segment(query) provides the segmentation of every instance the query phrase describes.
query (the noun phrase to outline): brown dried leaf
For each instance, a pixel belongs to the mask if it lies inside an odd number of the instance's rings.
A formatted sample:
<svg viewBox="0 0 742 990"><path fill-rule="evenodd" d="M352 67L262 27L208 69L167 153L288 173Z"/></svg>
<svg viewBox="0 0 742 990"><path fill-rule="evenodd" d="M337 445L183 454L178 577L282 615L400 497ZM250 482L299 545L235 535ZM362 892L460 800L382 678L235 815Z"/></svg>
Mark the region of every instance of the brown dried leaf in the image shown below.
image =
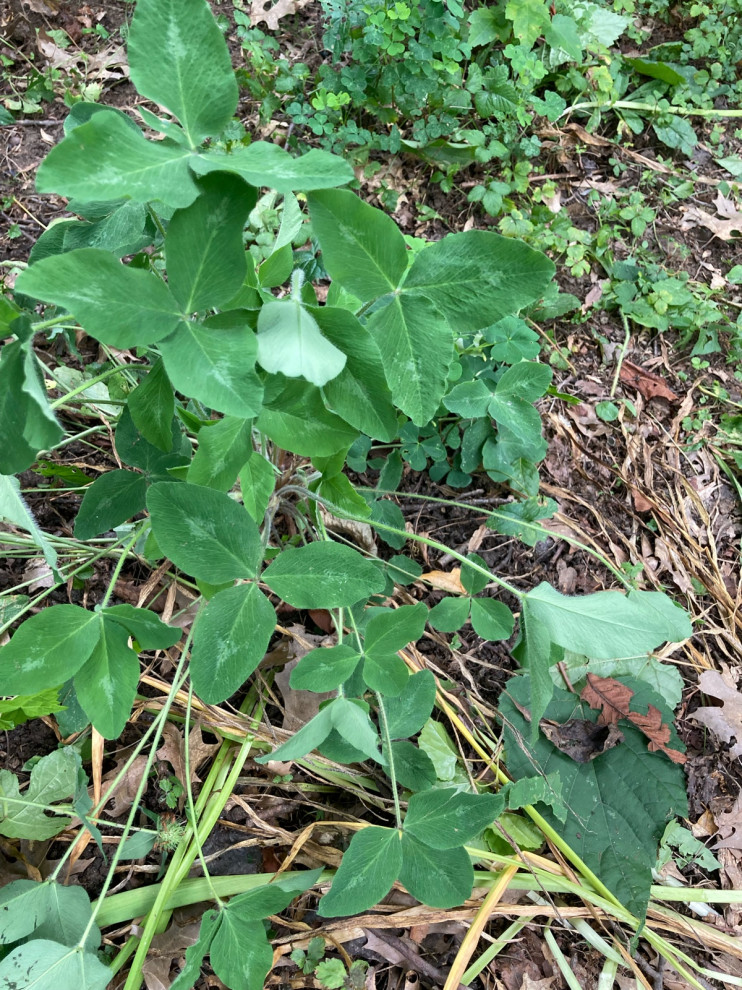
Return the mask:
<svg viewBox="0 0 742 990"><path fill-rule="evenodd" d="M275 31L279 30L279 19L294 13L306 5L310 0L276 0L275 4L269 0L253 0L250 7L250 21L253 26L264 20L269 30Z"/></svg>
<svg viewBox="0 0 742 990"><path fill-rule="evenodd" d="M434 588L454 594L465 595L467 594L466 590L461 583L460 576L460 568L457 567L448 572L437 570L432 571L422 574L420 579L428 583Z"/></svg>
<svg viewBox="0 0 742 990"><path fill-rule="evenodd" d="M591 707L600 711L599 722L610 725L615 724L622 718L632 722L650 741L648 748L650 752L663 751L674 763L683 764L686 760L686 755L667 746L671 736L669 725L663 724L662 713L655 707L649 704L647 713L643 714L631 710L631 703L634 693L631 688L612 678L604 678L591 674L587 674L587 685L579 697Z"/></svg>
<svg viewBox="0 0 742 990"><path fill-rule="evenodd" d="M673 401L677 401L677 395L669 388L661 377L628 361L624 361L620 370L620 380L624 383L637 389L647 401L659 397Z"/></svg>
<svg viewBox="0 0 742 990"><path fill-rule="evenodd" d="M174 963L184 955L187 948L195 944L198 940L201 924L199 920L182 925L174 921L165 932L154 936L146 961L143 965L142 972L147 990L167 990L171 985L170 971Z"/></svg>
<svg viewBox="0 0 742 990"><path fill-rule="evenodd" d="M730 743L735 739L735 745L729 750L729 756L734 759L742 756L742 695L736 688L729 673L725 676L714 670L707 670L702 673L699 679L699 687L703 693L723 702L723 707L701 707L690 716L710 728L723 742Z"/></svg>
<svg viewBox="0 0 742 990"><path fill-rule="evenodd" d="M719 193L715 200L715 205L720 217L714 216L696 207L690 207L685 211L680 226L683 230L696 226L702 226L712 231L714 235L723 240L736 240L742 236L742 213L737 208L736 204Z"/></svg>
<svg viewBox="0 0 742 990"><path fill-rule="evenodd" d="M168 761L173 768L173 772L184 787L186 783L185 770L185 749L184 738L180 730L171 723L167 723L163 733L165 740L163 744L157 752L158 759ZM187 743L188 749L191 783L199 783L200 779L197 774L198 768L220 748L220 742L208 743L204 741L201 725L197 723L190 732Z"/></svg>
<svg viewBox="0 0 742 990"><path fill-rule="evenodd" d="M112 796L109 813L112 818L116 819L132 806L144 772L147 764L147 756L141 755L136 757L120 782ZM103 787L103 796L107 794L111 787L111 783L117 776L128 760L128 755L123 755L116 763L115 767L104 776L103 783L109 782L108 788Z"/></svg>
<svg viewBox="0 0 742 990"><path fill-rule="evenodd" d="M733 807L729 812L716 815L716 822L719 839L713 848L717 849L733 849L742 850L742 792L737 797Z"/></svg>
<svg viewBox="0 0 742 990"><path fill-rule="evenodd" d="M581 719L571 719L561 724L543 718L539 723L540 730L553 745L577 763L587 763L624 741L624 736L616 726L597 723Z"/></svg>

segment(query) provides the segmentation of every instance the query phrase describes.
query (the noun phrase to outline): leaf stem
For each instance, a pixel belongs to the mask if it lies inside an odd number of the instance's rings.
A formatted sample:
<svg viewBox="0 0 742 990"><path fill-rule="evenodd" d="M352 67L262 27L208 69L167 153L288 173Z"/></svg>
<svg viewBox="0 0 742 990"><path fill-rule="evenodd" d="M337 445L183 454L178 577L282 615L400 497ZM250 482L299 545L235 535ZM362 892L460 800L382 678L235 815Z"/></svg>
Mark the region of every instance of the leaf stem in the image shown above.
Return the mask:
<svg viewBox="0 0 742 990"><path fill-rule="evenodd" d="M386 751L388 761L388 765L386 769L389 777L394 802L396 825L397 829L402 829L402 820L400 803L396 778L396 774L391 746L391 740L383 697L379 692L375 692L379 715L379 720L382 732L383 747Z"/></svg>
<svg viewBox="0 0 742 990"><path fill-rule="evenodd" d="M99 606L99 610L103 610L107 606L124 565L128 557L129 552L139 539L145 527L148 523L148 520L135 528L134 532L130 538L122 548L121 554L115 566L107 588L103 598Z"/></svg>

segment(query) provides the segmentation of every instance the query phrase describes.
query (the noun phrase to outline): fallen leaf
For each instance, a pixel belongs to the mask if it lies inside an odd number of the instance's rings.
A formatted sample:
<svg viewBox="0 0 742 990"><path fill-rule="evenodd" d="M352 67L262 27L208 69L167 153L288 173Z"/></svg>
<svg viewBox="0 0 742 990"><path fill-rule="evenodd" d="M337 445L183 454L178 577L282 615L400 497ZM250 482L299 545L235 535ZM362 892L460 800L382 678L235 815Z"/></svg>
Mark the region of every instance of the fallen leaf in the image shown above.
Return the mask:
<svg viewBox="0 0 742 990"><path fill-rule="evenodd" d="M154 936L145 962L141 968L147 990L167 990L171 985L170 971L176 961L185 955L184 950L193 945L198 941L201 924L201 919L181 925L174 921L165 932Z"/></svg>
<svg viewBox="0 0 742 990"><path fill-rule="evenodd" d="M279 30L279 20L296 12L307 4L310 0L278 0L274 3L269 0L253 0L250 7L250 23L254 26L264 20L269 30L275 31Z"/></svg>
<svg viewBox="0 0 742 990"><path fill-rule="evenodd" d="M111 796L109 815L115 819L119 817L133 805L141 780L147 764L147 756L139 755L130 765ZM103 783L108 782L109 786L103 788L103 796L106 797L111 789L111 785L128 761L128 755L124 754L117 761L115 767L104 776Z"/></svg>
<svg viewBox="0 0 742 990"><path fill-rule="evenodd" d="M460 580L460 568L457 567L448 572L437 570L432 571L422 574L420 580L424 580L434 588L454 594L466 595L467 593Z"/></svg>
<svg viewBox="0 0 742 990"><path fill-rule="evenodd" d="M707 670L702 673L699 679L699 688L703 693L724 702L722 707L699 707L690 717L709 727L724 743L731 743L734 738L736 743L729 751L729 756L733 759L742 756L742 694L736 689L730 674L723 675L714 670Z"/></svg>
<svg viewBox="0 0 742 990"><path fill-rule="evenodd" d="M720 839L714 844L714 849L733 849L742 850L742 792L737 797L733 808L728 812L716 815L715 819L718 830L717 835Z"/></svg>
<svg viewBox="0 0 742 990"><path fill-rule="evenodd" d="M543 718L539 723L540 730L554 746L577 763L587 763L624 741L624 737L620 730L614 725L603 724L581 719L573 719L561 724Z"/></svg>
<svg viewBox="0 0 742 990"><path fill-rule="evenodd" d="M186 752L186 744L181 730L171 723L166 723L163 733L164 741L161 747L156 751L158 759L169 762L173 769L173 773L183 786L186 786L185 758ZM206 743L203 738L201 724L196 724L189 734L187 742L191 784L200 782L197 772L198 767L220 747L220 743Z"/></svg>
<svg viewBox="0 0 742 990"><path fill-rule="evenodd" d="M696 226L702 226L712 231L714 235L723 240L739 239L742 234L742 214L733 201L718 193L715 204L719 217L714 216L696 207L690 207L686 209L679 227L683 230Z"/></svg>
<svg viewBox="0 0 742 990"><path fill-rule="evenodd" d="M586 678L587 684L579 697L591 707L600 711L599 722L605 725L615 725L621 719L626 719L636 726L650 741L648 748L650 752L662 751L675 763L681 764L686 762L686 755L666 745L671 739L670 727L662 722L662 713L650 703L646 714L631 710L631 701L634 696L632 689L613 678L604 678L588 673Z"/></svg>
<svg viewBox="0 0 742 990"><path fill-rule="evenodd" d="M624 383L637 389L647 401L659 397L673 401L677 401L678 397L666 384L661 377L628 361L624 361L620 370L620 380Z"/></svg>

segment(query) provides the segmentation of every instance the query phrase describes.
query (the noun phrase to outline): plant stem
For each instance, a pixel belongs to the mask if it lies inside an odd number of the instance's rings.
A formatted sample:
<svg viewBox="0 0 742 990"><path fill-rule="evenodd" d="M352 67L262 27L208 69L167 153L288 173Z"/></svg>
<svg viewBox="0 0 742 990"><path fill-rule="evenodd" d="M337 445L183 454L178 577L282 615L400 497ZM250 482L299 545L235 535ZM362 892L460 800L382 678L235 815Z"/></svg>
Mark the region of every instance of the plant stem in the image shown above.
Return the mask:
<svg viewBox="0 0 742 990"><path fill-rule="evenodd" d="M146 524L146 521L135 528L134 532L128 541L122 548L121 554L115 566L110 580L103 598L99 606L99 610L105 609L109 601L124 565L128 557L129 552L139 539Z"/></svg>
<svg viewBox="0 0 742 990"><path fill-rule="evenodd" d="M396 827L401 830L402 826L401 808L399 798L394 761L391 748L391 741L383 697L379 692L375 692L379 715L379 720L382 733L383 749L385 749L388 761L387 771L389 776L395 811Z"/></svg>

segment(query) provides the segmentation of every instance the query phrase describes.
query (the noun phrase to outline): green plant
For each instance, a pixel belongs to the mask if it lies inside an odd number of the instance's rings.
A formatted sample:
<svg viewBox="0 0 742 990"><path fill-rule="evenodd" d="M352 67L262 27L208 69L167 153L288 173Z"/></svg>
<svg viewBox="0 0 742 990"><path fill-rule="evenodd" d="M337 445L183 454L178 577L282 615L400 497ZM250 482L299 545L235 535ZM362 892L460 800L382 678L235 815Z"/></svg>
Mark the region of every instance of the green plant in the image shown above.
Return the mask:
<svg viewBox="0 0 742 990"><path fill-rule="evenodd" d="M169 562L200 595L199 615L184 645L167 699L138 745L150 749L142 782L111 866L157 841L157 831L131 832L160 734L188 674L190 726L192 696L216 705L242 689L264 657L276 625L275 603L330 612L338 643L305 654L290 675L294 689L335 693L314 718L270 754L251 728L238 748L224 742L198 800L193 800L186 761L186 813L165 877L129 917L149 911L139 938L112 961L115 971L135 952L126 987L138 987L148 946L253 747L268 759L302 760L315 750L336 763L375 762L385 776L390 807L382 823L358 827L318 911L323 918L358 913L374 905L398 880L419 900L443 908L461 904L473 890L475 861L493 855L473 844L504 813L525 809L621 921L639 928L645 917L657 847L668 817L685 812L681 746L671 729L674 705L648 653L691 634L688 617L662 593L631 590L569 598L543 583L527 593L429 537L411 537L458 559L467 594L429 612L425 603L391 607L395 576L408 581L415 568L403 557L384 563L330 537L326 513L369 522L382 536L404 542L410 535L380 510L382 492L360 493L342 471L353 445L412 443L401 431L437 429L450 412L464 419L461 448L470 443L471 464L533 497L485 515L492 527L532 542L551 506L538 501L536 464L545 451L535 402L550 387L551 369L533 360L534 337L517 313L544 297L554 268L545 256L518 240L476 229L410 248L391 219L339 186L354 180L347 162L316 149L297 159L270 143L223 142L239 97L225 42L204 0L139 0L129 34L129 65L139 92L168 111L169 118L141 109L145 123L166 136L151 142L130 118L110 108L78 103L66 121L65 136L38 169L38 190L66 195L79 219L61 220L41 237L1 312L9 338L0 360L2 472L15 475L65 442L65 412L97 382L118 380L117 465L86 487L71 541L50 540L16 499L12 510L47 555L56 587L104 554L115 561L103 599L92 612L78 605L49 605L19 624L0 656L3 690L25 696L58 684L104 738L116 739L127 723L138 689L140 652L173 648L182 633L148 610L110 602L125 561ZM491 767L497 786L441 777L430 755L414 741L444 704L429 670L411 672L399 652L423 635L426 623L456 629L468 619L486 639L509 639L516 620L509 604L481 593L490 584L516 604L520 619L514 655L527 672L509 681L503 706L511 784L496 765L488 736L469 737ZM320 870L287 875L231 898L205 866L199 894L214 899L174 987L191 987L205 958L232 989L261 987L273 959L263 922L320 880ZM103 987L112 974L97 957L99 922L118 915L103 895L64 939L44 928L47 908L0 929L11 950L0 964L0 977L10 979L28 965L39 986L50 987L61 959L67 968L62 987ZM591 669L580 699L554 686L551 667L577 655L586 664L608 662L600 677L631 698L617 714L627 741L591 761L589 774L542 733L545 720L598 719ZM48 402L33 348L35 334L77 323L105 347L136 350L145 367L114 364ZM281 223L272 252L258 264L243 243L244 228L263 185L283 195ZM84 791L77 753L67 747L57 756L76 768L46 799L30 788L33 830L56 801ZM2 821L12 823L29 802L12 780L3 777ZM273 524L280 507L293 513L299 533L294 540L274 540ZM659 786L651 799L631 794L636 764ZM95 835L97 810L85 803L75 810ZM292 246L308 228L318 247L294 254ZM326 304L319 306L312 279L330 277ZM244 709L259 719L261 704L250 686ZM45 901L58 886L53 880L27 896ZM5 625L27 614L44 596L21 604ZM395 45L395 30L375 23Z"/></svg>

